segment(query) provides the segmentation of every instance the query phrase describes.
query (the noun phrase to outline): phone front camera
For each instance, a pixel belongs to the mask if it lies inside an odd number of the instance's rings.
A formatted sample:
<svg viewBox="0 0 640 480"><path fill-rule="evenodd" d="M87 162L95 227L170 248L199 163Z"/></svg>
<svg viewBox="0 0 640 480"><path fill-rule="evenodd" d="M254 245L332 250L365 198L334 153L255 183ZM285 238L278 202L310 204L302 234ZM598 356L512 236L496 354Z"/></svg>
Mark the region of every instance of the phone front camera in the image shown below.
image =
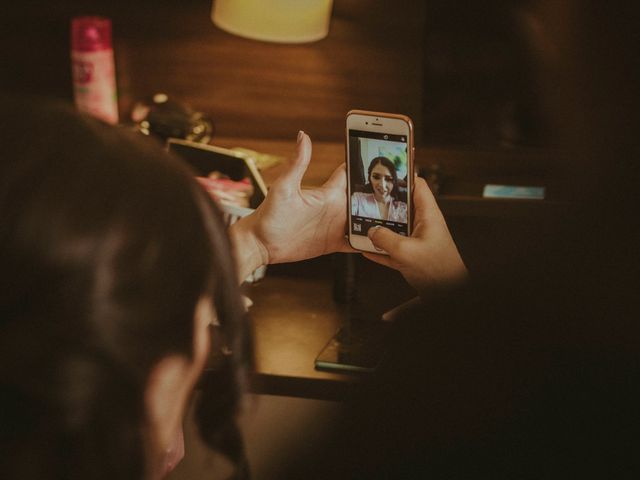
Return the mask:
<svg viewBox="0 0 640 480"><path fill-rule="evenodd" d="M366 125L368 125L368 122L365 122Z"/></svg>

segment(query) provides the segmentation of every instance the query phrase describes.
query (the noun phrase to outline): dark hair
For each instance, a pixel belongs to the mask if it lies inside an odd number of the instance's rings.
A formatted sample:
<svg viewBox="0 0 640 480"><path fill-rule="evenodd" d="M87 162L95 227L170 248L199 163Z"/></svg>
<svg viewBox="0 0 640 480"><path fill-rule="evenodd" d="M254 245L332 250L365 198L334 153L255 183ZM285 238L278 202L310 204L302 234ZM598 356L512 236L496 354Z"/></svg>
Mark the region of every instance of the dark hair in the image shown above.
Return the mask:
<svg viewBox="0 0 640 480"><path fill-rule="evenodd" d="M144 423L144 387L152 366L172 352L192 356L196 302L206 294L212 298L224 343L233 351L204 382L202 397L208 408L197 416L210 430L202 433L209 445L224 440L218 432L231 432L239 384L237 377L245 343L243 313L228 242L219 212L193 179L190 171L149 139L78 115L65 106L27 99L0 99L2 110L0 125L3 153L0 169L0 349L0 461L3 474L16 478L140 479L145 473L142 427ZM214 386L225 385L212 396Z"/></svg>
<svg viewBox="0 0 640 480"><path fill-rule="evenodd" d="M388 169L391 174L392 178L393 187L391 191L391 195L395 201L400 200L400 193L399 191L397 174L395 166L392 161L387 158L383 156L378 156L373 159L370 163L368 168L367 181L364 191L369 193L373 193L373 188L371 182L371 176L373 168L377 165L380 164Z"/></svg>

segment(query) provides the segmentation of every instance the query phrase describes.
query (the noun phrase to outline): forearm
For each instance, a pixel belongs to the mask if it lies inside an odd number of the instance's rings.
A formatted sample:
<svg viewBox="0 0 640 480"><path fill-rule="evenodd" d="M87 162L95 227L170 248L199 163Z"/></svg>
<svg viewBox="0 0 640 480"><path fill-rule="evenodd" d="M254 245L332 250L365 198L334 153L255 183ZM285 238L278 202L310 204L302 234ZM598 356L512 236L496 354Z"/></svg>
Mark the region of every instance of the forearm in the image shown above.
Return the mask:
<svg viewBox="0 0 640 480"><path fill-rule="evenodd" d="M231 225L228 231L232 246L236 263L236 268L239 282L243 282L255 269L267 263L268 259L264 248L257 239L252 229L252 217L242 217L238 221Z"/></svg>

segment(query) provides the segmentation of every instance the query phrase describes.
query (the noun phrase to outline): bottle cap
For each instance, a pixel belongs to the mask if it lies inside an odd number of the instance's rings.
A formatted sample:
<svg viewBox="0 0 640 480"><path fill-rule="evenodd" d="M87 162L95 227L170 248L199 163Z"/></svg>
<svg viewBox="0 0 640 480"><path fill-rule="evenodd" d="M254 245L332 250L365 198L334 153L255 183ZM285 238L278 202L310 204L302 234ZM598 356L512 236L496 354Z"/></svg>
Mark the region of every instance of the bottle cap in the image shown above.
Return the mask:
<svg viewBox="0 0 640 480"><path fill-rule="evenodd" d="M111 49L112 45L111 20L107 18L94 16L85 16L72 19L71 26L71 50L88 52Z"/></svg>

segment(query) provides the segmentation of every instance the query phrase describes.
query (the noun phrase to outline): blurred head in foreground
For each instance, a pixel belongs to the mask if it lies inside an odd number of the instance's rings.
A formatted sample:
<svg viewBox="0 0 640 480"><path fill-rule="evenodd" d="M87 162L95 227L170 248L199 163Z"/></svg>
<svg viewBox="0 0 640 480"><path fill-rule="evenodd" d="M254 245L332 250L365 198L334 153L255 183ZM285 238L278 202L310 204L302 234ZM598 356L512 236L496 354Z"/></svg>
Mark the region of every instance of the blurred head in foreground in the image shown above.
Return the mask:
<svg viewBox="0 0 640 480"><path fill-rule="evenodd" d="M79 115L63 106L28 100L1 99L0 137L3 150L0 166L0 342L0 467L7 478L156 478L164 473L167 451L180 433L185 408L211 352L218 360L202 381L201 404L195 411L204 440L237 460L243 456L233 417L238 394L238 374L243 345L242 310L227 238L218 212L183 165L148 140Z"/></svg>

